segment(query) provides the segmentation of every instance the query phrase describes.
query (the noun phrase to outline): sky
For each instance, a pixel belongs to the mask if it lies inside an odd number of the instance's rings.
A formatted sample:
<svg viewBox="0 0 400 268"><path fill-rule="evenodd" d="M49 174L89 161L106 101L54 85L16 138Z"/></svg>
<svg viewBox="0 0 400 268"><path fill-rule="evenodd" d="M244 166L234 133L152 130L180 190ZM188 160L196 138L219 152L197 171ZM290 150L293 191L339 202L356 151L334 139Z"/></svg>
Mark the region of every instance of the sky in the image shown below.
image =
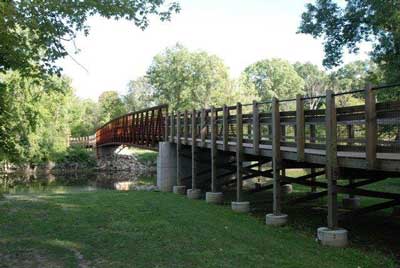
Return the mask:
<svg viewBox="0 0 400 268"><path fill-rule="evenodd" d="M77 54L73 54L74 49L71 43L67 46L73 57L67 57L58 63L64 70L64 74L72 79L72 84L78 97L96 99L104 90L115 90L122 94L126 92L128 82L144 75L154 56L166 48L179 43L187 47L191 50L202 50L221 57L229 68L232 79L238 77L245 67L259 60L271 58L283 58L292 63L297 61L304 62L310 62L321 66L323 55L322 40L315 40L310 35L296 34L300 21L301 14L305 9L305 4L311 0L296 0L177 0L181 6L181 13L173 15L171 22L161 22L156 18L152 19L149 27L143 31L135 26L132 22L108 20L97 16L89 18L90 34L86 37L79 33L74 45L81 51ZM345 55L345 62L367 58L366 52L362 49L359 55Z"/></svg>

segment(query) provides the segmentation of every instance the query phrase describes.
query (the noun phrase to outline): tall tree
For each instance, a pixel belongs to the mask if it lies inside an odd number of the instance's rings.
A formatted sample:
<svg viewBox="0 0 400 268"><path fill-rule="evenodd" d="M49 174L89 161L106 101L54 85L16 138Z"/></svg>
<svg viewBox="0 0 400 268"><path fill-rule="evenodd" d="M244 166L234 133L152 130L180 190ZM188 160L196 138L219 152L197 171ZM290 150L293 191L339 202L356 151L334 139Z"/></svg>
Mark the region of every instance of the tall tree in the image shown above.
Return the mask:
<svg viewBox="0 0 400 268"><path fill-rule="evenodd" d="M247 87L254 87L262 100L270 100L273 96L281 99L292 98L299 94L303 94L304 81L296 72L293 66L287 61L280 59L268 59L259 61L245 68L242 74L242 79Z"/></svg>
<svg viewBox="0 0 400 268"><path fill-rule="evenodd" d="M221 96L221 92L229 93L230 82L228 76L228 69L220 58L202 51L196 52L192 52L179 44L173 47L168 48L162 53L155 56L152 63L147 72L147 76L150 83L155 89L155 96L160 103L167 103L174 109L185 109L206 107L212 105L221 104L224 100Z"/></svg>
<svg viewBox="0 0 400 268"><path fill-rule="evenodd" d="M319 69L319 67L313 64L309 63L304 63L296 62L293 66L297 73L304 81L304 88L305 96L310 97L314 97L322 95L329 89L330 85L329 81L329 77L324 71ZM321 98L312 98L308 100L307 99L306 104L309 108L313 110L319 108L323 102Z"/></svg>
<svg viewBox="0 0 400 268"><path fill-rule="evenodd" d="M66 148L69 131L70 114L68 105L72 98L72 91L69 80L65 78L49 77L48 79L39 81L24 77L17 72L8 72L5 74L1 74L0 78L3 82L5 86L0 92L0 105L1 109L0 118L0 161L5 160L16 163L33 162L39 162L49 159Z"/></svg>
<svg viewBox="0 0 400 268"><path fill-rule="evenodd" d="M96 15L117 20L124 19L132 21L140 28L145 29L149 23L149 16L154 15L159 16L161 20L169 20L173 13L179 12L180 8L176 1L166 5L164 0L132 0L128 1L120 0L74 1L57 1L23 0L19 1L9 0L0 2L0 73L9 70L18 70L28 75L43 73L60 73L61 69L55 65L56 60L65 57L68 53L65 47L65 42L72 42L79 31L88 36L89 30L87 19L91 16Z"/></svg>
<svg viewBox="0 0 400 268"><path fill-rule="evenodd" d="M103 124L109 121L126 113L126 110L122 100L117 91L104 91L99 97L99 102L98 100L100 112L99 110L100 117L99 120L99 124Z"/></svg>
<svg viewBox="0 0 400 268"><path fill-rule="evenodd" d="M380 66L385 73L386 80L391 81L400 81L400 74L398 71L400 68L400 6L399 1L365 0L347 0L345 7L341 7L335 0L318 0L313 4L306 4L307 11L302 14L302 21L298 31L301 33L309 34L316 38L324 37L324 43L325 57L323 63L328 68L339 66L342 62L343 52L346 47L350 53L358 53L360 42L373 42L373 49L371 52L372 60Z"/></svg>
<svg viewBox="0 0 400 268"><path fill-rule="evenodd" d="M150 107L157 105L157 101L154 97L155 91L154 87L149 83L148 79L144 77L140 77L139 79L133 80L128 83L128 90L127 94L123 97L123 101L126 107L126 110L130 112L141 110Z"/></svg>

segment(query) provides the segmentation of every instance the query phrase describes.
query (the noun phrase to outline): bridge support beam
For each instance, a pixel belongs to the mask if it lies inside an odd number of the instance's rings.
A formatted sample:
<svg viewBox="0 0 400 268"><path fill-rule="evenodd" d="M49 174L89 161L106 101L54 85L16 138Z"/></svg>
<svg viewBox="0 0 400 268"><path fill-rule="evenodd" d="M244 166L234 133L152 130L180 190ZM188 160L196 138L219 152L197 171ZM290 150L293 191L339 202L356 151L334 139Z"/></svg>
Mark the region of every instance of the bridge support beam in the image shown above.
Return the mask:
<svg viewBox="0 0 400 268"><path fill-rule="evenodd" d="M272 165L273 171L273 213L267 214L266 217L266 225L277 226L285 225L287 221L288 215L282 213L281 208L281 197L282 193L281 184L281 176L282 164L280 148L281 134L279 105L279 101L275 98L273 98L272 103L272 129L273 133L272 138L272 149L273 161Z"/></svg>
<svg viewBox="0 0 400 268"><path fill-rule="evenodd" d="M243 177L243 127L242 106L240 103L237 103L236 110L236 202L232 202L231 205L232 210L236 212L245 213L250 211L250 202L242 200Z"/></svg>
<svg viewBox="0 0 400 268"><path fill-rule="evenodd" d="M317 236L322 245L337 247L345 247L347 244L347 230L338 227L338 215L337 211L338 207L337 200L337 182L339 170L338 171L337 154L337 122L335 102L335 96L332 90L328 90L326 94L326 116L325 114L326 126L326 175L328 183L328 191L327 195L328 203L328 215L327 219L328 223L327 227L318 228L317 232Z"/></svg>

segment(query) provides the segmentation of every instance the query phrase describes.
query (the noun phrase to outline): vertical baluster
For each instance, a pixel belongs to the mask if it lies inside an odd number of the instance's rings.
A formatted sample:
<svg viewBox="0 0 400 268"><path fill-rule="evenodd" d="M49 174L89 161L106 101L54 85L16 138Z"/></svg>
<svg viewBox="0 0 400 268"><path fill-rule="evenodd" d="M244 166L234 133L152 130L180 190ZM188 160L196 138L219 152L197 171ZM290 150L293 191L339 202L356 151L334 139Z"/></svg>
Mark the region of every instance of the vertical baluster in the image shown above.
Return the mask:
<svg viewBox="0 0 400 268"><path fill-rule="evenodd" d="M225 104L223 107L223 149L225 152L228 148L228 134L229 130L228 119L229 113L228 108Z"/></svg>
<svg viewBox="0 0 400 268"><path fill-rule="evenodd" d="M297 161L301 162L304 161L305 140L305 123L304 106L304 102L301 95L297 95L296 98L296 135L297 155Z"/></svg>
<svg viewBox="0 0 400 268"><path fill-rule="evenodd" d="M376 106L376 101L374 92L371 85L368 85L366 89L365 98L365 115L366 121L365 119L366 127L366 153L367 165L369 169L374 169L376 166L376 159L377 137L377 129Z"/></svg>
<svg viewBox="0 0 400 268"><path fill-rule="evenodd" d="M257 156L258 155L260 151L259 147L260 139L260 129L259 110L258 103L255 101L253 101L253 118L252 122L253 126L253 146L254 152Z"/></svg>

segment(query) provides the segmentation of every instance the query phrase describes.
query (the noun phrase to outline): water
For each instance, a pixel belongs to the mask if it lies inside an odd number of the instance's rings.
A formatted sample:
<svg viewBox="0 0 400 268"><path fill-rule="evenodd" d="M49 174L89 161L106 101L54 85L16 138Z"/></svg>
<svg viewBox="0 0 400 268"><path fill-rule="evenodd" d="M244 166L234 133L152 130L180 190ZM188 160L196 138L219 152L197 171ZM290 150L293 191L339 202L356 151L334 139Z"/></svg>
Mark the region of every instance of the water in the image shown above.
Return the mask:
<svg viewBox="0 0 400 268"><path fill-rule="evenodd" d="M137 176L127 171L98 172L90 171L75 171L51 173L39 173L28 174L19 172L9 173L0 173L0 192L8 194L24 194L47 193L63 193L89 191L95 191L101 189L116 189L119 183L129 182L133 182L138 185L155 185L155 174L148 174Z"/></svg>

